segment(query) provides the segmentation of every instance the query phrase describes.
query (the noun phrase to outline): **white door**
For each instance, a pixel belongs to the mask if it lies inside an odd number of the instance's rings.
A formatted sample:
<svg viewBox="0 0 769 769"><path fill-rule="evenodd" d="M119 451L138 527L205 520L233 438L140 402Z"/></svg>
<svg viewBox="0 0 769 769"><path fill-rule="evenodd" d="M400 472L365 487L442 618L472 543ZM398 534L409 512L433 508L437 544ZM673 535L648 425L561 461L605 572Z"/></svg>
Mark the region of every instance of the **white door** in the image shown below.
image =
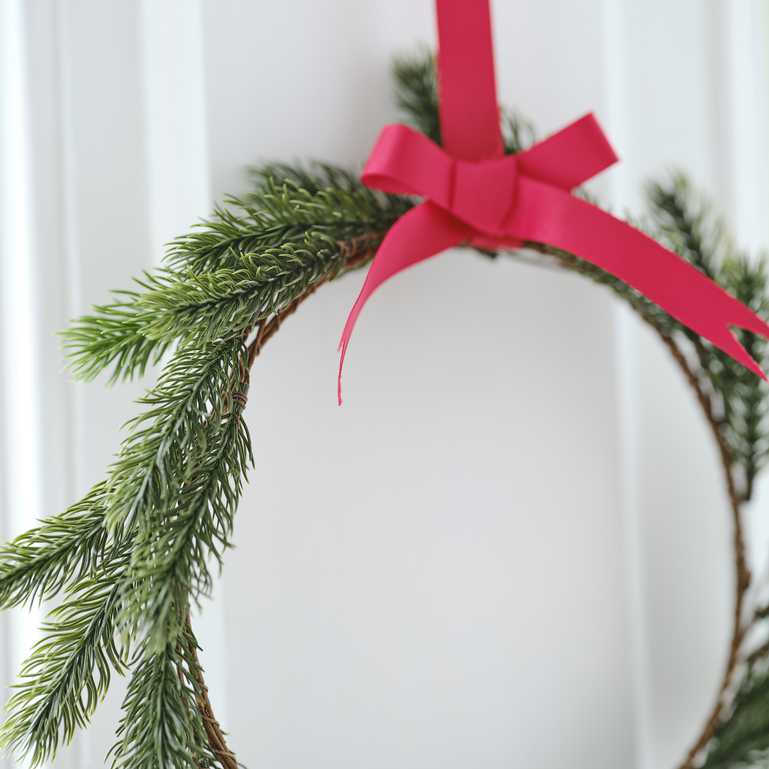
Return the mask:
<svg viewBox="0 0 769 769"><path fill-rule="evenodd" d="M385 286L366 308L350 351L342 410L335 403L336 341L363 276L355 273L319 291L271 342L254 369L248 413L257 458L221 583L199 626L213 702L239 759L250 766L344 768L664 767L681 757L711 704L725 652L730 610L729 523L713 448L682 380L651 337L602 290L571 275L459 251L425 262ZM161 257L162 244L208 212L213 202L246 189L245 166L265 160L325 159L359 169L381 126L397 119L388 72L392 56L434 42L432 0L162 0L158 2L7 0L7 27L24 31L14 70L24 86L16 96L29 151L17 172L29 182L27 270L12 272L28 303L6 304L7 330L24 313L33 320L5 336L38 352L8 379L7 403L32 398L36 441L17 459L36 480L40 499L18 497L8 476L7 533L66 505L105 472L140 386L68 385L53 333ZM748 244L769 243L767 152L758 126L769 123L751 89L767 86L764 63L753 59L768 36L760 2L495 0L495 38L501 100L533 118L543 136L591 109L597 112L625 160L599 180L594 191L617 207L638 206L641 181L674 165L686 168L722 203ZM100 767L119 714L119 690L57 766ZM27 622L15 616L6 657L19 657L28 637ZM23 422L6 425L6 446L16 445ZM15 255L6 249L2 269L10 271Z"/></svg>

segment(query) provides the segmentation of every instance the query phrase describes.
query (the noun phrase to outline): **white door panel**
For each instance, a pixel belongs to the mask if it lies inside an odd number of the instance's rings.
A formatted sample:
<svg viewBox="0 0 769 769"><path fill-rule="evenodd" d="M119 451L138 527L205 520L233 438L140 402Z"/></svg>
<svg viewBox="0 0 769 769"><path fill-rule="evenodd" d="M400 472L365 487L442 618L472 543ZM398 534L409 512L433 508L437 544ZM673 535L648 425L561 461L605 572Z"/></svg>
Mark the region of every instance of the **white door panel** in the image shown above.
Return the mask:
<svg viewBox="0 0 769 769"><path fill-rule="evenodd" d="M280 769L311 763L319 767L659 767L672 765L699 727L720 674L730 610L729 526L715 454L689 392L652 336L599 289L575 277L458 251L422 264L384 286L366 308L348 357L345 407L335 406L336 341L364 275L352 275L319 291L268 346L255 366L248 412L257 459L221 584L199 624L215 707L242 762ZM381 126L396 119L389 70L392 56L435 41L431 0L284 0L4 1L15 6L26 32L34 289L39 415L48 426L38 460L44 512L54 512L104 473L139 386L68 385L53 331L160 258L161 244L210 210L211 202L246 189L245 166L267 160L325 159L359 169ZM760 51L768 26L760 2L495 0L495 33L500 99L533 119L543 135L592 109L606 123L624 163L602 176L593 189L616 208L639 206L642 181L675 165L687 168L724 207L747 243L769 243L766 109L756 107L768 76ZM59 766L100 767L119 714L119 690Z"/></svg>

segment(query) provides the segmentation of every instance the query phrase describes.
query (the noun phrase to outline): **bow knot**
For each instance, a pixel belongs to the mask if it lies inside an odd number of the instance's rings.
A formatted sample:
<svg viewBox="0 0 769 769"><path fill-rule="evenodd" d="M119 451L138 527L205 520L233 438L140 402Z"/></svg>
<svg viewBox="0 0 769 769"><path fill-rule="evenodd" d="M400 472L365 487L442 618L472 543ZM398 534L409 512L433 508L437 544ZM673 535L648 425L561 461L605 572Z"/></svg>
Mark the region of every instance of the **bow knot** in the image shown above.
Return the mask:
<svg viewBox="0 0 769 769"><path fill-rule="evenodd" d="M466 224L483 233L490 235L503 235L516 201L518 174L518 158L514 154L485 160L471 161L451 157L444 150L422 134L405 125L389 125L382 130L361 177L366 185L394 194L418 195L428 199Z"/></svg>
<svg viewBox="0 0 769 769"><path fill-rule="evenodd" d="M518 179L518 164L515 156L511 155L501 158L483 161L452 160L453 178L449 210L458 218L475 229L487 235L504 236L516 203Z"/></svg>
<svg viewBox="0 0 769 769"><path fill-rule="evenodd" d="M616 161L616 156L593 115L586 115L547 139L520 153L513 155L499 155L488 159L470 160L453 157L427 137L406 125L390 125L383 129L364 169L362 180L368 186L393 194L419 195L448 212L473 229L478 235L502 238L515 237L519 234L512 231L520 191L519 177L524 176L567 192L597 174Z"/></svg>

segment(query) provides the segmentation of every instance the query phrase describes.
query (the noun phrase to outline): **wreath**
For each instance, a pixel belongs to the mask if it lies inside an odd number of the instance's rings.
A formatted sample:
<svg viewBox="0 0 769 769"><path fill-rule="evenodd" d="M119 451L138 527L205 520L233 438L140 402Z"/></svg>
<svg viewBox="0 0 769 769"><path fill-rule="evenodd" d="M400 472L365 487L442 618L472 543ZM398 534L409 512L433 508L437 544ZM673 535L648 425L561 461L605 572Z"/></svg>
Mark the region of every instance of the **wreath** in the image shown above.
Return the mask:
<svg viewBox="0 0 769 769"><path fill-rule="evenodd" d="M264 346L293 312L324 284L367 266L400 220L420 206L412 196L373 191L354 174L332 165L294 166L275 164L251 170L251 191L242 198L230 198L211 217L168 245L165 264L74 323L62 336L74 376L87 381L107 370L112 380L137 378L162 362L158 380L139 401L143 411L129 423L118 454L107 475L77 503L3 546L0 552L0 605L5 609L61 598L42 627L42 636L23 665L0 732L0 743L38 765L49 760L89 722L115 674L130 677L116 740L108 758L117 769L234 768L239 765L212 710L190 615L209 592L232 535L234 518L253 453L244 417L252 368ZM733 533L735 584L731 641L721 683L708 718L680 764L680 769L756 766L769 759L769 643L756 642L769 612L753 595L741 515L769 453L766 429L769 387L713 339L706 339L643 293L591 261L554 245L527 239L496 244L466 237L461 244L477 253L491 270L493 261L512 257L575 272L609 288L652 328L691 387L717 447L728 496ZM769 317L769 292L765 262L750 260L733 246L718 218L681 173L648 187L647 232L684 262L762 317ZM410 124L426 138L442 143L435 57L428 51L394 63L397 103ZM504 158L521 156L535 141L531 124L513 112L501 111ZM768 358L765 339L747 329L735 332L748 355L759 362Z"/></svg>

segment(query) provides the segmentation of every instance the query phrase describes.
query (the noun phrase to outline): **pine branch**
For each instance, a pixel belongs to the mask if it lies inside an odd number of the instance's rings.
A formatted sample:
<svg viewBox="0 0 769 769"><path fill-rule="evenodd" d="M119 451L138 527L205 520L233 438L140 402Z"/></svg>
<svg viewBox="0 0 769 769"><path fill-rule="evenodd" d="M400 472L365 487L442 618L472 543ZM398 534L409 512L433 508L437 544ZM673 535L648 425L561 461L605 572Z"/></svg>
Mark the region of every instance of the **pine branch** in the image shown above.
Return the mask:
<svg viewBox="0 0 769 769"><path fill-rule="evenodd" d="M714 214L711 206L695 193L688 178L682 172L674 172L667 183L653 183L648 185L646 190L655 226L655 233L658 239L712 279L716 279L720 264L732 255L733 247L722 219Z"/></svg>
<svg viewBox="0 0 769 769"><path fill-rule="evenodd" d="M34 767L52 758L61 744L69 743L77 729L84 728L109 687L112 670L121 674L125 671L125 659L115 640L116 621L120 605L120 576L125 568L127 555L123 553L102 565L95 576L82 578L69 592L67 599L51 612L50 619L43 627L44 634L22 667L21 680L7 704L9 716L0 729L0 746L29 757Z"/></svg>
<svg viewBox="0 0 769 769"><path fill-rule="evenodd" d="M158 363L168 347L168 341L147 336L145 331L148 319L137 303L140 294L135 291L115 292L115 299L112 304L95 306L93 315L84 316L76 320L62 334L64 350L68 359L70 370L77 380L90 381L102 372L111 368L110 382L144 376L148 367Z"/></svg>
<svg viewBox="0 0 769 769"><path fill-rule="evenodd" d="M31 695L14 700L18 712L7 723L8 743L41 757L51 756L62 739L68 740L75 726L84 725L102 692L103 675L95 690L85 681L89 697L82 711L55 711L49 700L65 686L67 695L76 690L85 672L77 660L123 627L136 643L144 634L140 672L164 670L157 657L181 644L182 618L180 608L210 590L209 557L219 561L229 539L245 466L250 460L250 444L240 415L243 405L244 333L256 323L268 333L257 334L257 350L300 296L356 263L359 254L370 254L391 222L411 204L399 199L388 199L365 190L348 175L325 168L316 181L339 180L340 189L321 189L311 196L287 182L278 189L270 169L265 170L257 193L268 216L244 204L238 228L244 232L246 223L280 222L297 240L249 254L238 253L230 242L225 253L230 262L211 275L193 272L202 262L187 264L185 273L169 268L141 279L138 291L120 295L119 306L102 308L101 316L81 320L67 340L82 372L92 375L111 361L118 377L144 368L147 350L164 351L173 339L180 345L156 384L141 401L147 410L129 424L129 434L105 484L99 488L98 541L80 543L92 554L104 547L107 528L130 550L130 562L120 574L114 573L109 603L104 597L101 615L93 604L71 609L85 619L87 610L97 614L87 626L46 627L46 643L57 647L63 659L48 663L38 654L25 668L25 674L38 680L38 709L51 708L47 720L30 722ZM58 571L44 583L45 595L56 591ZM56 521L44 523L48 533L55 531ZM46 686L53 675L59 688ZM137 336L147 341L142 347L134 343ZM63 721L62 736L53 730ZM97 640L93 628L105 629Z"/></svg>
<svg viewBox="0 0 769 769"><path fill-rule="evenodd" d="M191 668L191 646L196 644L194 637L186 636L175 645L170 645L153 655L139 654L134 661L134 670L123 705L124 713L117 731L118 741L111 751L113 769L195 769L224 767L219 757L209 744L204 722L197 705L199 695L194 672Z"/></svg>
<svg viewBox="0 0 769 769"><path fill-rule="evenodd" d="M532 122L519 112L503 108L501 112L503 141L506 154L514 154L523 151L535 143L537 139L536 131Z"/></svg>
<svg viewBox="0 0 769 769"><path fill-rule="evenodd" d="M708 748L702 769L745 769L765 765L769 760L769 670L766 659L749 664L730 708L724 715Z"/></svg>
<svg viewBox="0 0 769 769"><path fill-rule="evenodd" d="M428 48L413 55L396 58L393 65L396 103L406 119L418 130L438 144L442 144L439 116L438 85L435 54Z"/></svg>
<svg viewBox="0 0 769 769"><path fill-rule="evenodd" d="M197 654L198 647L189 622L189 611L182 612L183 600L170 588L158 591L170 597L165 611L157 612L157 605L149 610L150 615L162 618L156 626L163 627L163 621L172 615L174 624L180 625L184 614L184 626L175 647L170 643L159 649L156 641L137 657L139 664L138 675L132 681L119 734L122 738L113 751L119 767L140 767L153 756L169 753L163 760L187 760L186 756L202 756L200 766L209 765L203 762L206 757L211 766L234 769L239 765L225 744L224 735L212 711ZM176 700L162 701L152 709L150 718L141 722L140 703L152 701L159 671L166 670L170 658L178 670L182 687ZM318 287L318 283L260 327L248 349L247 362L249 368L266 342L276 333L282 322ZM178 724L184 716L188 732L174 736L171 748L156 743L158 725L170 717ZM169 553L172 568L157 572L152 576L161 580L175 576L178 559L186 550L174 545L156 548L154 552ZM353 251L348 252L349 265L366 261L367 251ZM245 392L232 394L233 403L241 410L245 405ZM190 708L190 689L193 691L200 723ZM241 444L237 463L242 467L245 463L245 447ZM189 520L181 519L183 536L189 532ZM207 742L201 744L199 722L206 732ZM236 411L232 416L231 427L241 416ZM239 384L244 387L247 379L241 377ZM364 239L359 245L365 249L367 244ZM205 554L198 563L204 562Z"/></svg>
<svg viewBox="0 0 769 769"><path fill-rule="evenodd" d="M69 508L63 514L46 518L39 527L30 530L0 548L0 607L5 608L42 601L59 593L64 588L95 572L107 549L108 536L105 524L105 485L100 483L82 500Z"/></svg>
<svg viewBox="0 0 769 769"><path fill-rule="evenodd" d="M181 237L172 243L167 256L168 266L177 271L198 273L214 271L222 267L239 267L239 256L290 246L311 251L333 248L338 242L352 240L364 234L382 236L390 227L412 204L409 200L396 196L388 196L368 189L352 174L335 166L318 164L292 168L279 164L269 164L250 170L254 191L243 198L228 198L228 209L218 209L210 220L199 225L192 234Z"/></svg>
<svg viewBox="0 0 769 769"><path fill-rule="evenodd" d="M148 289L136 303L146 316L143 332L149 338L168 340L176 339L185 344L191 341L206 342L238 334L241 330L278 312L304 290L322 277L333 276L343 268L345 260L336 241L321 244L319 236L311 249L288 243L256 253L245 254L238 261L237 266L224 267L209 273L153 276L147 284Z"/></svg>
<svg viewBox="0 0 769 769"><path fill-rule="evenodd" d="M667 184L657 184L649 186L649 198L658 238L710 277L763 318L769 318L769 296L765 263L763 259L753 262L736 252L721 218L715 215L710 204L693 191L686 177L677 172ZM679 329L689 341L699 361L699 376L709 383L717 412L720 430L729 450L734 472L740 482L740 495L745 501L751 498L756 475L765 462L769 451L769 427L766 417L769 406L769 389L765 382L688 330ZM739 340L756 360L768 362L766 341L739 328L736 333Z"/></svg>
<svg viewBox="0 0 769 769"><path fill-rule="evenodd" d="M753 375L726 355L711 348L709 357L702 356L703 364L714 390L720 394L722 400L724 436L730 446L734 461L742 476L742 495L746 501L752 498L755 478L766 462L769 451L769 425L766 417L769 406L769 387L765 381ZM752 262L743 256L736 256L722 263L719 273L719 284L763 318L769 318L769 295L765 260ZM765 366L769 363L769 351L765 340L747 331L736 329L737 337L749 354Z"/></svg>
<svg viewBox="0 0 769 769"><path fill-rule="evenodd" d="M184 616L178 610L191 600L197 601L212 590L212 576L207 564L213 558L221 567L223 550L227 547L246 471L253 462L249 433L242 418L248 384L247 349L241 346L229 372L229 383L223 398L225 413L211 412L201 436L190 446L184 476L179 478L179 488L172 503L149 508L139 526L134 546L123 615L124 621L132 633L142 630L147 634L149 651L156 652L175 642L183 629Z"/></svg>
<svg viewBox="0 0 769 769"><path fill-rule="evenodd" d="M411 203L402 197L386 196L367 189L352 174L331 166L314 166L288 171L281 165L252 170L256 190L244 199L230 198L228 208L217 209L209 220L199 224L193 232L172 242L167 255L168 267L136 279L136 290L117 292L114 303L95 307L94 312L75 321L62 335L72 371L80 379L91 379L111 367L111 381L144 374L148 365L157 363L173 343L184 343L195 335L206 341L237 330L251 313L251 323L280 310L280 302L288 303L321 276L338 275L344 264L342 244L365 236L377 242Z"/></svg>
<svg viewBox="0 0 769 769"><path fill-rule="evenodd" d="M215 549L212 541L218 537L222 546L226 544L241 485L234 474L233 465L245 466L250 460L250 444L240 415L245 402L241 397L245 348L239 344L235 369L241 376L235 388L231 386L221 401L229 411L220 427L212 420L208 428L210 438L219 437L222 448L211 456L203 450L211 441L195 442L195 460L187 464L178 509L190 508L187 516L168 521L159 512L143 526L144 544L153 539L147 536L147 527L162 534L160 547L141 550L130 535L123 538L122 556L113 555L96 576L82 579L71 592L69 599L51 615L54 621L44 626L44 637L22 669L21 679L27 679L9 702L10 715L0 734L0 743L31 757L36 765L53 756L59 745L70 741L76 728L84 727L110 683L110 665L122 674L125 664L114 643L120 618L138 612L155 620L147 604L164 609L162 625L158 619L155 638L172 638L179 628L167 624L172 607L186 605L192 582L210 581L210 575L195 575L198 569L205 570L206 559ZM100 557L104 547L104 488L101 484L84 502L72 508L74 514L90 511L88 534L97 529L90 558ZM152 574L141 565L141 556L149 551L159 564L170 556L172 567ZM67 557L74 567L73 542L67 537L68 549L56 540L57 569L61 569L61 558ZM40 563L35 564L49 587L65 578L59 571L46 571ZM59 519L49 519L41 528L47 532L58 531ZM173 542L174 523L186 535ZM37 542L42 538L29 533L25 539ZM93 565L86 560L81 568ZM77 536L75 527L68 535ZM175 623L181 627L183 617Z"/></svg>
<svg viewBox="0 0 769 769"><path fill-rule="evenodd" d="M131 530L149 509L172 509L187 473L187 460L191 448L204 439L209 412L222 413L227 405L226 394L233 368L238 366L240 340L227 340L202 347L189 346L178 350L163 372L157 384L139 402L149 408L128 423L129 433L109 474L107 522L114 531Z"/></svg>
<svg viewBox="0 0 769 769"><path fill-rule="evenodd" d="M248 167L248 174L252 189L242 199L249 206L260 208L265 195L273 195L275 190L293 190L302 191L302 197L313 199L320 193L330 194L332 202L339 193L358 202L353 205L354 218L372 222L372 229L377 229L388 220L391 212L409 204L401 198L382 195L363 186L358 175L348 169L327 163L317 162L301 165L275 162ZM311 222L330 224L335 218L335 203L328 207L321 198L320 220L310 215ZM349 218L349 207L348 213L344 218Z"/></svg>

